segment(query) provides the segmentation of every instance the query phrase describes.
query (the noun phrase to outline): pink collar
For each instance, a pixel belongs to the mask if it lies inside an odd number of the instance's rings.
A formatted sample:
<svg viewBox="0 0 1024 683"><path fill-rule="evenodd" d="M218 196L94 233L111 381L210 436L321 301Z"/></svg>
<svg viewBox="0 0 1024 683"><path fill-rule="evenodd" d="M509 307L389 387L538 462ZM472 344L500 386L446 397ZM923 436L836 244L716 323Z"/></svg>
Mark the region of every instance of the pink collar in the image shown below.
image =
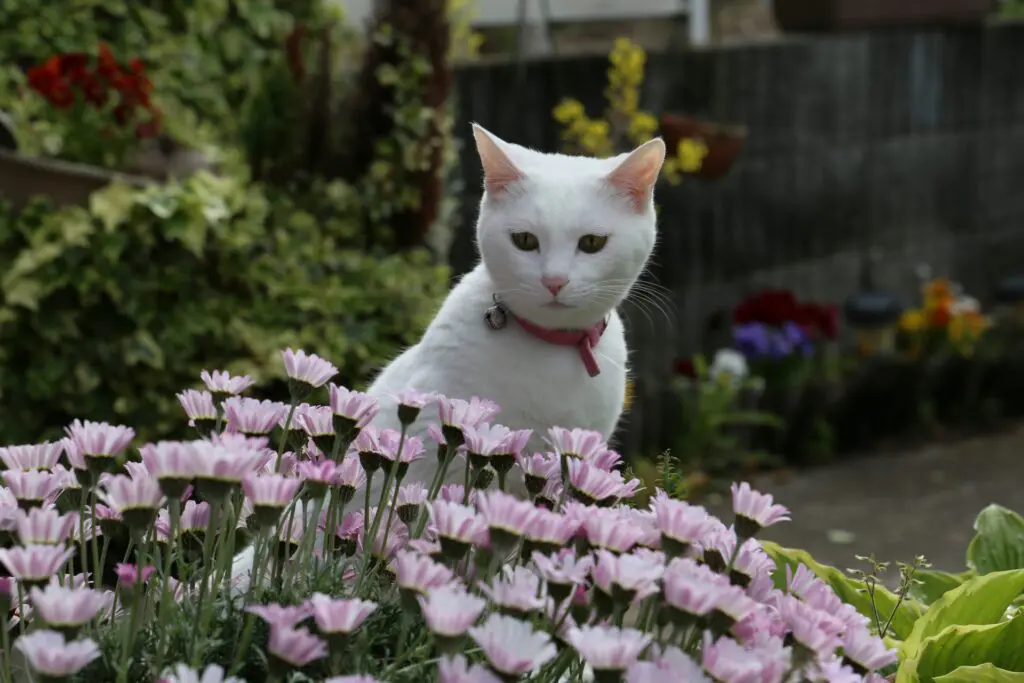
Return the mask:
<svg viewBox="0 0 1024 683"><path fill-rule="evenodd" d="M522 329L538 339L554 345L576 347L589 376L594 377L601 373L593 349L598 343L607 327L608 321L605 319L585 330L555 330L542 327L515 315L509 311L508 314L519 324Z"/></svg>

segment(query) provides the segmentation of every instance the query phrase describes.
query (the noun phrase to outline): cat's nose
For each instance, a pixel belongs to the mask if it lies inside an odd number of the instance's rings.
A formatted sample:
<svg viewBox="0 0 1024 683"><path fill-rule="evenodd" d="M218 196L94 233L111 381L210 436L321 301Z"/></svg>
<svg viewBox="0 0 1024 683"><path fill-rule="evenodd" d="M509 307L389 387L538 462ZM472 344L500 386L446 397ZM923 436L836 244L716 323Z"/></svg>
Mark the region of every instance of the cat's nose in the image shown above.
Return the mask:
<svg viewBox="0 0 1024 683"><path fill-rule="evenodd" d="M555 297L569 282L568 278L551 276L541 276L541 282L545 288L549 290Z"/></svg>

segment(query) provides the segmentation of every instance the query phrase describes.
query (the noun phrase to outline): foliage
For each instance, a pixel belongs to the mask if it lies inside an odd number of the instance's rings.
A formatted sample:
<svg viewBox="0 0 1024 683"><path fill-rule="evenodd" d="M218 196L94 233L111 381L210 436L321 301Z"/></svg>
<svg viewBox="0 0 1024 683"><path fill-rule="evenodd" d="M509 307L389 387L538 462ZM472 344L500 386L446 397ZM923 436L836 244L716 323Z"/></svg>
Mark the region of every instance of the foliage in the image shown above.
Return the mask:
<svg viewBox="0 0 1024 683"><path fill-rule="evenodd" d="M90 207L53 210L39 203L16 215L8 209L0 216L0 263L4 272L0 320L0 405L6 416L2 433L8 441L27 442L49 433L75 415L114 420L129 417L145 438L164 436L178 430L174 392L191 383L199 370L212 364L252 374L264 385L281 376L272 359L280 346L301 345L327 353L338 360L346 381L358 382L401 347L415 341L447 287L447 269L431 266L421 251L396 256L361 251L361 225L352 218L360 199L354 189L339 183L313 186L308 197L294 197L244 184L240 179L199 173L186 181L135 189L118 183L94 195Z"/></svg>
<svg viewBox="0 0 1024 683"><path fill-rule="evenodd" d="M161 115L151 102L152 85L140 60L133 59L126 65L118 64L106 44L101 44L96 59L85 53L65 53L52 56L43 63L28 70L26 79L28 87L23 96L43 98L53 110L55 121L61 131L62 148L56 152L68 160L110 167L122 166L127 154L139 140L156 136L160 128Z"/></svg>
<svg viewBox="0 0 1024 683"><path fill-rule="evenodd" d="M646 669L670 671L672 680L722 679L735 665L762 672L757 681L810 676L826 664L847 680L872 682L896 658L853 610L830 614L842 593L803 570L798 585L771 586L790 558L755 539L763 529L787 519L788 510L746 485L734 487L732 527L683 502L659 495L646 511L623 506L638 490L616 470L619 457L592 431L551 428L548 468L535 459L529 470L545 481L532 501L503 492L506 478L492 471L516 472L531 434L501 429L491 421L500 408L478 398L468 402L407 389L396 414L381 416L400 430L360 425L379 408L375 398L329 384L330 405L303 402L335 377L337 367L320 356L282 351L289 400L256 401L233 395L217 407L212 395L238 394L252 378L204 377L208 390L179 397L198 439L133 447L134 431L124 426L74 421L60 443L0 449L6 487L0 489L0 511L18 530L1 538L0 562L16 579L0 578L0 604L19 607L18 628L0 633L37 673L53 658L66 654L69 639L91 655L57 673L69 683L125 683L171 677L166 668L173 663L220 666L252 683L323 680L327 676L367 674L380 681L433 681L439 671L472 666L468 680L584 681L584 664L631 681ZM132 538L111 590L95 580L113 529ZM433 481L406 481L411 460L440 458ZM253 558L248 575L236 575L234 557L249 538ZM54 496L74 498L77 516L62 516L49 501ZM440 486L456 467L473 487ZM375 500L357 489L378 476L385 479ZM844 637L871 651L868 658L843 649ZM458 459L447 448L458 441L467 445L467 457ZM10 659L0 662L0 680L11 683ZM899 630L908 604L898 605L892 628ZM444 439L412 437L426 426ZM434 415L445 416L443 427L431 423Z"/></svg>
<svg viewBox="0 0 1024 683"><path fill-rule="evenodd" d="M654 115L639 108L641 87L643 82L646 54L642 47L625 38L619 38L616 42L609 56L608 84L605 91L608 107L600 119L589 118L582 103L575 99L565 98L555 108L553 114L556 120L564 126L562 137L570 151L601 157L609 157L645 142L653 136L658 128L658 121ZM663 177L670 182L678 184L683 173L691 173L699 169L708 149L701 140L683 139L676 150L670 150L662 171Z"/></svg>
<svg viewBox="0 0 1024 683"><path fill-rule="evenodd" d="M738 468L752 469L771 460L770 456L751 447L751 429L755 427L778 429L783 426L777 416L754 409L765 385L761 378L748 376L745 365L737 368L728 359L736 353L724 350L718 352L710 367L700 354L693 358L694 377L679 376L676 380L676 389L682 403L683 413L676 443L671 456L691 475L717 477L727 476Z"/></svg>

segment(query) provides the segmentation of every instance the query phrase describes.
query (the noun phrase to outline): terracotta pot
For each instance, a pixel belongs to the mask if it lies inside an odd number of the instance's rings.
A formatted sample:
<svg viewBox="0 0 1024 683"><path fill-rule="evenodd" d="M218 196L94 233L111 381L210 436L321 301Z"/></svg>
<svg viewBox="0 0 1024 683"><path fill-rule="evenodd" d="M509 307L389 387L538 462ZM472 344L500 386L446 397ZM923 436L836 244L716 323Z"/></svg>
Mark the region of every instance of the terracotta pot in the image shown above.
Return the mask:
<svg viewBox="0 0 1024 683"><path fill-rule="evenodd" d="M979 24L994 10L995 0L773 0L774 12L778 25L785 31L799 32L830 31L899 26L964 24Z"/></svg>
<svg viewBox="0 0 1024 683"><path fill-rule="evenodd" d="M661 130L669 150L675 150L683 139L701 139L707 146L707 154L700 169L690 175L707 180L717 180L729 171L742 149L748 134L746 127L735 125L725 125L702 121L692 117L665 113L661 118Z"/></svg>
<svg viewBox="0 0 1024 683"><path fill-rule="evenodd" d="M52 159L27 157L8 150L0 150L0 197L12 203L18 210L35 197L45 197L56 206L86 206L92 193L108 185L116 178L133 185L140 186L154 182L154 179L138 175L116 173L86 165L71 163Z"/></svg>

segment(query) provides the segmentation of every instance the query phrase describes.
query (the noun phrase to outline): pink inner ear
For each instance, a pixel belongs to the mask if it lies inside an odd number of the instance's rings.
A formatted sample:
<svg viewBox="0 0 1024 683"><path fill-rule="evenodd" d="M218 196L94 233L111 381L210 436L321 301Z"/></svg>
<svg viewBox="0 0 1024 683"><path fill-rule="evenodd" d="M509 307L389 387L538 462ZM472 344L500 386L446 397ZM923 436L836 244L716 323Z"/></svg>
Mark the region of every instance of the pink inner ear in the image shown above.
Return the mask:
<svg viewBox="0 0 1024 683"><path fill-rule="evenodd" d="M635 150L607 177L608 183L629 197L633 210L637 213L643 213L648 204L663 163L665 152L663 144L657 144L652 141Z"/></svg>
<svg viewBox="0 0 1024 683"><path fill-rule="evenodd" d="M473 131L484 172L484 182L486 191L493 196L505 192L510 184L522 180L525 176L513 163L490 135L477 126Z"/></svg>

